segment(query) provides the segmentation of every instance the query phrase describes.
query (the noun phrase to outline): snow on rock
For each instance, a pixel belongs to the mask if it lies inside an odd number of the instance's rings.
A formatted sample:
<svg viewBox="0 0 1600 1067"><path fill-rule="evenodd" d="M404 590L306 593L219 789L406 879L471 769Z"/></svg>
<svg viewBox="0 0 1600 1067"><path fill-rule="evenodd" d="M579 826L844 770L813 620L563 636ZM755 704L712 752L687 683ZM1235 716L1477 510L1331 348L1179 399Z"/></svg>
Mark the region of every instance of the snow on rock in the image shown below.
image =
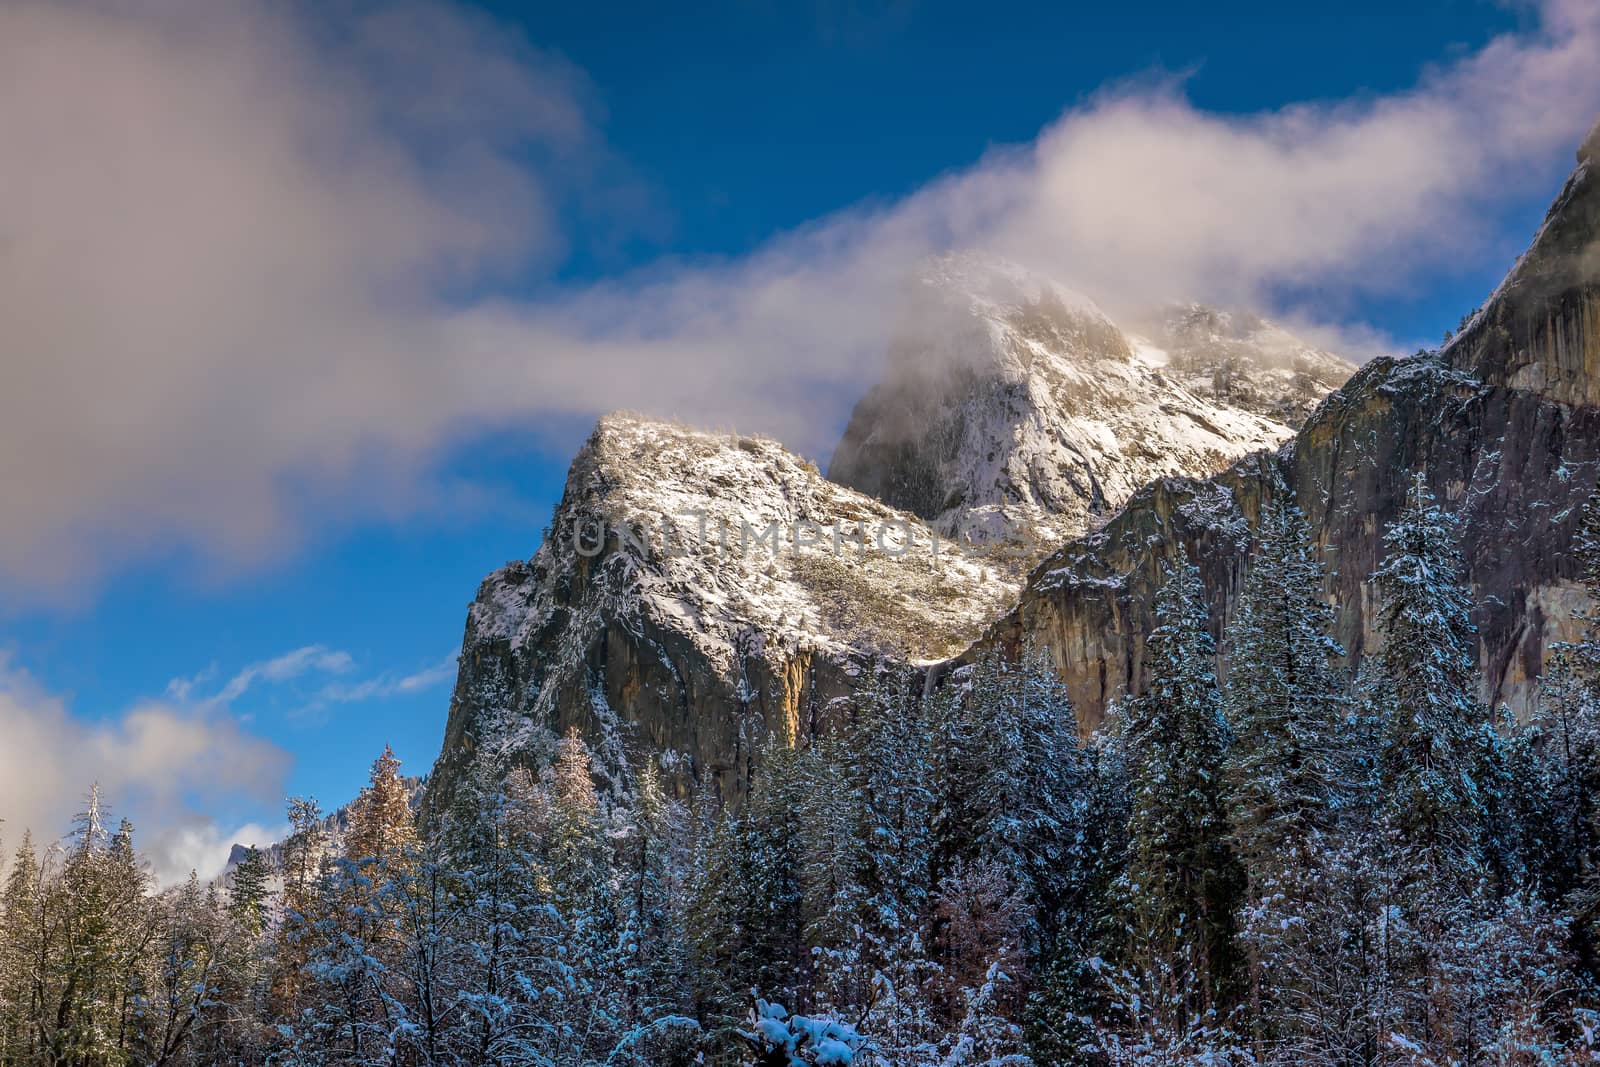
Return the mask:
<svg viewBox="0 0 1600 1067"><path fill-rule="evenodd" d="M723 791L738 792L750 751L770 732L801 739L867 676L875 655L910 663L940 660L964 648L1014 601L1019 575L939 535L915 516L828 481L806 460L767 438L701 432L663 421L616 413L602 419L572 465L564 496L543 544L531 560L509 564L486 579L469 611L462 662L436 788L445 804L463 763L481 752L496 760L537 762L556 732L577 725L606 765L619 771L646 751L681 785L710 779Z"/></svg>
<svg viewBox="0 0 1600 1067"><path fill-rule="evenodd" d="M860 402L830 464L829 477L922 516L945 535L1005 549L1028 561L1113 515L1141 485L1168 475L1208 476L1243 455L1282 444L1307 412L1354 370L1351 364L1302 342L1267 320L1190 306L1159 315L1147 334L1129 335L1086 298L1003 260L967 252L935 259L922 272L889 359L889 375Z"/></svg>
<svg viewBox="0 0 1600 1067"><path fill-rule="evenodd" d="M769 438L701 432L668 422L615 413L602 419L573 468L557 522L531 565L556 573L577 570L591 557L608 580L594 589L597 607L643 615L697 643L718 667L729 670L752 632L765 642L855 651L876 649L908 653L913 660L943 659L1009 603L1020 585L911 515L824 479L815 466ZM549 583L499 582L492 576L472 613L478 633L523 643L556 612L557 587Z"/></svg>
<svg viewBox="0 0 1600 1067"><path fill-rule="evenodd" d="M1195 395L1219 405L1240 408L1297 429L1323 399L1355 373L1354 364L1333 353L1306 342L1274 322L1252 313L1224 311L1192 303L1167 306L1154 315L1146 329L1151 339L1135 338L1135 346L1163 353L1169 374Z"/></svg>
<svg viewBox="0 0 1600 1067"><path fill-rule="evenodd" d="M1600 189L1591 158L1579 164L1559 191L1528 249L1482 307L1438 350L1372 360L1322 402L1278 455L1246 457L1203 483L1155 481L1100 530L1069 542L1036 569L1015 610L986 634L984 645L1012 649L1028 644L1048 648L1080 715L1092 724L1116 698L1143 690L1149 673L1143 654L1163 565L1181 555L1200 565L1214 632L1231 617L1249 547L1247 532L1266 501L1287 488L1308 523L1326 571L1328 600L1342 606L1334 634L1354 667L1382 647L1380 601L1371 579L1389 554L1384 534L1397 518L1417 473L1460 520L1465 583L1472 589L1482 704L1526 715L1536 707L1540 676L1559 643L1571 640L1580 566L1572 550L1579 520L1600 466Z"/></svg>
<svg viewBox="0 0 1600 1067"><path fill-rule="evenodd" d="M802 740L871 675L874 658L929 664L959 653L1011 607L1027 570L1046 550L1110 517L1141 485L1168 475L1208 475L1242 455L1278 445L1292 432L1271 406L1293 378L1292 338L1259 320L1218 320L1206 329L1277 361L1250 379L1267 399L1253 408L1195 378L1194 331L1130 337L1084 296L992 257L968 254L933 259L914 282L885 382L859 404L827 478L803 458L766 438L702 432L664 421L620 414L603 418L572 465L563 499L537 555L490 575L469 612L459 679L429 803L447 806L461 771L474 762L539 764L561 730L579 727L605 767L619 774L649 752L680 787L707 781L724 794L741 792L757 748L771 735Z"/></svg>

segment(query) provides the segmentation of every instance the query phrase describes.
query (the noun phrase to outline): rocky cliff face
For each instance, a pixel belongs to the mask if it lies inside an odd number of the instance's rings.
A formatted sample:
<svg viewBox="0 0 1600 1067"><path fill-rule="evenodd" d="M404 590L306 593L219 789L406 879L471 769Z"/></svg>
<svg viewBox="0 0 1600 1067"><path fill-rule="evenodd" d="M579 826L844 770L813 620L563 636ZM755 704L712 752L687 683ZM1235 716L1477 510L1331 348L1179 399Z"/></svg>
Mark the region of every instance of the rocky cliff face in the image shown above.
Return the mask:
<svg viewBox="0 0 1600 1067"><path fill-rule="evenodd" d="M1188 306L1158 314L1144 333L1126 333L1087 299L1011 264L971 253L935 259L921 274L890 358L888 376L859 403L829 467L830 478L918 514L947 535L1012 546L1030 559L1111 517L1141 486L1160 476L1212 474L1245 454L1281 444L1312 406L1353 372L1353 365L1304 343L1265 320Z"/></svg>
<svg viewBox="0 0 1600 1067"><path fill-rule="evenodd" d="M705 433L627 415L604 418L573 464L563 499L538 554L490 575L471 606L444 744L424 804L446 810L466 774L546 761L560 732L578 727L613 774L654 754L675 784L737 797L748 779L752 746L771 734L799 741L819 730L881 655L939 670L983 646L1047 648L1090 724L1116 696L1142 688L1151 605L1163 562L1181 552L1200 562L1218 632L1228 619L1264 498L1291 492L1315 530L1353 659L1375 647L1370 577L1413 470L1462 513L1488 699L1525 707L1551 642L1571 635L1573 612L1584 603L1569 550L1581 505L1600 475L1600 130L1594 134L1529 251L1445 350L1370 363L1334 392L1348 365L1262 320L1189 306L1164 311L1138 334L1126 333L1084 299L1008 266L968 255L939 261L923 279L887 380L860 403L826 478L772 440ZM1019 562L1051 552L1022 582Z"/></svg>
<svg viewBox="0 0 1600 1067"><path fill-rule="evenodd" d="M990 630L983 643L1014 647L1030 640L1048 647L1081 709L1093 720L1115 696L1142 688L1151 599L1164 561L1183 551L1202 566L1217 631L1227 621L1262 500L1273 491L1275 470L1310 521L1331 574L1329 596L1342 606L1341 636L1353 660L1373 649L1376 640L1370 576L1381 560L1381 535L1398 511L1412 471L1423 471L1435 494L1454 505L1465 521L1465 558L1474 595L1487 700L1525 709L1552 642L1572 636L1574 611L1584 604L1570 547L1583 502L1600 474L1600 154L1598 127L1531 246L1500 287L1445 349L1404 359L1377 359L1326 400L1277 454L1247 459L1208 481L1166 479L1141 490L1104 529L1064 547L1034 570L1016 608Z"/></svg>
<svg viewBox="0 0 1600 1067"><path fill-rule="evenodd" d="M814 467L772 440L697 432L669 423L618 415L603 419L573 463L561 503L543 544L531 561L511 563L485 579L469 612L443 749L427 793L430 810L446 810L463 775L477 762L492 771L547 759L556 736L576 726L613 774L651 754L681 789L696 781L726 797L740 792L753 746L770 732L800 740L819 728L834 701L855 689L878 654L927 663L955 654L1014 601L1019 581L937 535L915 517L825 480Z"/></svg>

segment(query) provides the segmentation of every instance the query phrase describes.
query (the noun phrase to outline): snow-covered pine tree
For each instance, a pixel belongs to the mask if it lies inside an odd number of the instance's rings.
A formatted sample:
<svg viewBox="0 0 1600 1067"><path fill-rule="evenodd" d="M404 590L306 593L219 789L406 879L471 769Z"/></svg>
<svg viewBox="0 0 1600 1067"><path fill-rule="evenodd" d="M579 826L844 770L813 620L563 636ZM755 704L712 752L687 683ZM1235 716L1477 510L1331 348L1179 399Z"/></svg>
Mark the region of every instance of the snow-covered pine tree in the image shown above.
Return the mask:
<svg viewBox="0 0 1600 1067"><path fill-rule="evenodd" d="M1303 519L1280 481L1275 494L1262 507L1255 548L1234 615L1224 635L1228 666L1223 706L1232 737L1225 767L1232 846L1243 867L1247 884L1240 921L1257 1055L1305 1021L1297 1008L1308 976L1295 966L1308 940L1324 933L1307 928L1319 916L1310 904L1323 874L1319 861L1328 849L1340 814L1349 762L1341 744L1348 701L1344 682L1330 661L1343 652L1331 635L1335 614L1324 598L1324 575Z"/></svg>
<svg viewBox="0 0 1600 1067"><path fill-rule="evenodd" d="M440 865L455 899L442 924L427 918L433 907L423 908L424 926L439 926L438 942L450 958L440 974L447 1047L454 1063L553 1062L564 1038L561 1029L572 1016L568 1004L576 992L577 978L568 956L567 926L553 905L550 872L545 850L550 836L550 798L522 767L495 781L480 763L464 778L452 809L443 815L438 830L446 848L424 861Z"/></svg>
<svg viewBox="0 0 1600 1067"><path fill-rule="evenodd" d="M1527 887L1530 875L1524 838L1531 828L1524 825L1525 804L1521 797L1539 791L1538 783L1528 779L1528 757L1520 751L1528 744L1524 732L1508 709L1503 707L1477 724L1474 733L1474 761L1469 769L1479 798L1477 851L1481 857L1490 893L1499 899Z"/></svg>
<svg viewBox="0 0 1600 1067"><path fill-rule="evenodd" d="M373 764L369 780L351 806L341 854L329 859L312 887L295 889L293 896L304 901L286 907L285 940L290 950L303 955L304 999L289 1015L296 1058L366 1063L393 1057L403 1028L409 1026L402 965L407 945L402 941L397 885L414 870L417 858L415 822L397 759L387 746ZM291 802L291 819L296 820L293 864L303 873L320 834L314 806Z"/></svg>
<svg viewBox="0 0 1600 1067"><path fill-rule="evenodd" d="M983 837L998 860L1008 867L1035 914L1031 923L1033 939L1052 935L1061 922L1061 911L1081 890L1087 876L1086 821L1092 790L1091 762L1080 742L1077 718L1068 695L1044 650L1030 645L1017 663L997 663L992 700L983 700L981 685L972 692L980 708L988 704L989 714L980 714L980 728L991 741L988 793L997 803Z"/></svg>
<svg viewBox="0 0 1600 1067"><path fill-rule="evenodd" d="M368 783L350 806L344 844L345 857L356 863L373 867L369 877L381 879L393 868L402 868L410 863L418 840L416 822L412 808L410 792L400 772L401 762L386 744L382 753L373 763Z"/></svg>
<svg viewBox="0 0 1600 1067"><path fill-rule="evenodd" d="M0 897L0 1062L11 1064L32 1063L41 1030L40 1012L44 1007L39 986L40 960L47 947L41 865L30 833L25 831L7 876L4 892Z"/></svg>
<svg viewBox="0 0 1600 1067"><path fill-rule="evenodd" d="M1042 947L1034 968L1026 1015L1030 1048L1037 1063L1079 1062L1095 1039L1094 1018L1117 1010L1107 1000L1114 995L1098 962L1127 954L1126 886L1122 880L1127 866L1130 811L1127 741L1127 700L1113 702L1100 728L1082 748L1089 774L1087 807L1082 817L1082 838L1074 847L1084 864L1083 878L1062 910L1064 920Z"/></svg>
<svg viewBox="0 0 1600 1067"><path fill-rule="evenodd" d="M857 930L867 907L865 882L866 850L858 835L863 797L849 785L853 743L845 730L831 730L814 739L799 759L800 847L805 940L821 983L815 994L824 1004L836 999L848 1004L859 1000L872 976L862 973L866 964L860 959Z"/></svg>
<svg viewBox="0 0 1600 1067"><path fill-rule="evenodd" d="M1472 774L1476 759L1476 726L1485 718L1477 698L1476 649L1469 596L1462 585L1457 520L1437 503L1420 472L1414 478L1401 514L1383 537L1388 554L1373 578L1381 600L1380 623L1384 642L1379 658L1383 702L1387 715L1380 763L1387 817L1407 868L1438 883L1471 884L1482 871L1480 795Z"/></svg>
<svg viewBox="0 0 1600 1067"><path fill-rule="evenodd" d="M802 1005L810 983L805 939L802 819L804 784L797 752L777 738L769 738L756 764L749 795L740 806L706 818L710 828L702 836L694 860L690 930L697 989L697 1013L711 1028L725 1028L743 1017L750 989L758 989L789 1005Z"/></svg>
<svg viewBox="0 0 1600 1067"><path fill-rule="evenodd" d="M582 1062L582 1057L614 1045L614 1037L626 1027L628 1014L623 946L620 934L615 855L607 835L607 815L595 786L592 754L575 727L562 738L549 779L549 832L546 852L553 904L562 924L563 952L570 965L570 994L562 1005L561 1023L569 1037L558 1046L557 1062Z"/></svg>
<svg viewBox="0 0 1600 1067"><path fill-rule="evenodd" d="M1215 655L1197 568L1181 559L1169 568L1156 602L1156 623L1146 647L1147 691L1130 702L1124 723L1130 787L1129 862L1123 884L1131 910L1131 962L1146 974L1163 974L1175 993L1163 1001L1180 1015L1161 1024L1186 1033L1197 1018L1232 1007L1237 985L1236 911L1243 878L1230 846L1221 770L1229 744L1215 673Z"/></svg>
<svg viewBox="0 0 1600 1067"><path fill-rule="evenodd" d="M97 786L91 788L86 809L78 818L58 876L49 881L45 903L47 943L36 972L42 1008L37 1017L40 1049L47 1062L121 1063L132 1056L142 1037L143 1018L137 1010L148 991L141 965L148 959L146 950L159 927L159 913L149 895L150 881L133 847L133 827L124 819L113 834L105 829L107 815Z"/></svg>
<svg viewBox="0 0 1600 1067"><path fill-rule="evenodd" d="M911 1055L910 1050L934 1042L938 1037L937 966L930 956L935 887L931 881L934 796L929 734L925 728L920 687L909 670L879 667L868 690L857 701L849 742L852 757L841 780L856 799L855 868L861 877L860 911L854 920L853 939L823 973L835 981L828 1003L841 1013L858 1013L871 1004L887 1057ZM838 984L839 962L847 962L852 979L847 990Z"/></svg>
<svg viewBox="0 0 1600 1067"><path fill-rule="evenodd" d="M188 1047L211 1043L212 1031L226 1023L226 1014L216 1011L228 934L227 917L215 887L205 889L192 871L187 881L164 900L164 913L151 947L152 966L146 993L137 1010L143 1035L140 1061L155 1064L177 1063Z"/></svg>
<svg viewBox="0 0 1600 1067"><path fill-rule="evenodd" d="M951 1025L960 1018L989 1032L1012 1035L1023 1018L1045 1020L1048 1029L1075 1004L1076 972L1085 954L1085 937L1100 915L1095 879L1101 836L1092 824L1096 786L1092 755L1080 744L1077 721L1067 695L1044 651L1028 647L1015 662L992 650L957 672L925 705L933 790L932 864L938 888L934 946L944 971ZM1037 978L1058 961L1046 989ZM980 1008L994 1017L981 1021L971 1013Z"/></svg>
<svg viewBox="0 0 1600 1067"><path fill-rule="evenodd" d="M272 993L274 1012L279 1017L294 1018L299 1012L299 996L305 984L305 965L316 942L315 922L320 908L321 875L327 844L320 807L314 799L296 796L288 799L287 814L290 831L282 846L284 887L281 896L281 918L275 933Z"/></svg>
<svg viewBox="0 0 1600 1067"><path fill-rule="evenodd" d="M1347 705L1345 683L1330 661L1344 652L1331 635L1335 614L1323 596L1324 575L1300 513L1291 501L1274 498L1263 506L1255 549L1234 616L1227 628L1224 647L1228 658L1224 710L1232 738L1226 765L1233 847L1244 866L1254 894L1273 892L1287 866L1305 866L1336 818L1343 773L1339 736Z"/></svg>
<svg viewBox="0 0 1600 1067"><path fill-rule="evenodd" d="M1578 675L1579 650L1570 647L1559 649L1541 679L1539 697L1515 767L1520 771L1517 798L1523 809L1520 818L1525 833L1524 856L1542 896L1553 904L1564 900L1582 885L1600 857L1600 707Z"/></svg>
<svg viewBox="0 0 1600 1067"><path fill-rule="evenodd" d="M688 1007L684 993L687 978L685 872L687 849L687 817L682 804L667 793L655 760L647 760L636 775L621 867L624 884L622 934L629 1028L645 1027L665 1016L682 1014Z"/></svg>
<svg viewBox="0 0 1600 1067"><path fill-rule="evenodd" d="M1547 894L1566 894L1578 956L1590 980L1600 985L1600 491L1598 487L1585 502L1574 544L1582 582L1589 597L1589 607L1581 616L1585 628L1579 641L1561 649L1555 671L1547 672L1541 723L1548 762L1551 830L1557 858L1552 864Z"/></svg>
<svg viewBox="0 0 1600 1067"><path fill-rule="evenodd" d="M1384 637L1374 695L1385 716L1379 766L1385 839L1372 868L1383 893L1381 921L1376 929L1384 963L1381 1002L1388 1032L1441 1062L1476 1062L1493 1038L1493 1023L1515 998L1529 997L1525 1025L1543 1024L1542 1012L1556 1005L1536 989L1547 977L1560 983L1556 929L1544 909L1513 894L1522 875L1511 758L1504 740L1477 699L1476 647L1459 551L1457 521L1437 503L1420 474L1414 478L1404 510L1384 538L1390 552L1374 578L1382 600L1380 619ZM1521 958L1526 963L1486 970L1489 959Z"/></svg>
<svg viewBox="0 0 1600 1067"><path fill-rule="evenodd" d="M206 1063L254 1063L264 1059L266 1046L272 1042L270 1008L271 960L273 944L270 927L275 913L272 865L267 854L252 846L227 880L226 901L219 885L214 883L209 892L218 894L213 910L217 912L212 973L215 985L203 1010L210 1017L191 1043L190 1060Z"/></svg>

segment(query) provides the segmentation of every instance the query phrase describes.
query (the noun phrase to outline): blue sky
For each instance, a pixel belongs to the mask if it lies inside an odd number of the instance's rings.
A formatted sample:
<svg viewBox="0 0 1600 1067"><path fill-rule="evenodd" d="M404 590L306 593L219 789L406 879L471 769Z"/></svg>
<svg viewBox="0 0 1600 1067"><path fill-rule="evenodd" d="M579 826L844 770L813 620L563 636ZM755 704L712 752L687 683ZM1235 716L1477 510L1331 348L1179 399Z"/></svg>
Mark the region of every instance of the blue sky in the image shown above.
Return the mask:
<svg viewBox="0 0 1600 1067"><path fill-rule="evenodd" d="M1444 175L1473 153L1472 134L1450 127L1439 136L1452 159L1331 158L1341 123L1376 126L1399 99L1430 129L1464 125L1454 100L1490 76L1469 66L1494 37L1551 49L1593 27L1550 29L1578 8L1435 0L1413 3L1060 5L711 3L688 15L663 4L433 6L439 29L364 37L306 8L251 34L132 24L126 17L21 24L63 50L136 36L165 73L213 50L278 48L262 71L304 62L293 84L308 106L281 117L267 93L218 107L223 133L184 111L170 136L193 153L248 129L312 129L331 99L364 102L331 131L335 160L294 158L292 191L246 183L182 259L206 167L171 171L180 150L149 164L182 198L150 209L177 250L76 295L90 306L127 274L195 271L215 232L240 235L218 255L292 264L299 251L273 227L251 228L284 204L372 205L373 225L317 252L318 283L268 304L231 306L231 292L259 288L248 274L222 298L228 314L200 319L209 341L157 391L147 420L136 374L127 399L95 417L70 404L51 425L68 452L89 421L129 424L97 438L107 453L157 418L172 426L115 481L70 474L88 487L0 555L0 647L17 716L49 704L67 731L113 730L147 701L179 721L240 730L207 750L225 763L275 749L288 754L259 781L234 766L207 766L164 791L128 778L129 808L159 834L189 828L161 863L202 862L240 826L275 827L282 793L313 793L330 807L350 798L385 742L418 774L437 755L466 605L485 573L535 550L573 451L608 392L568 373L538 377L547 346L573 340L573 366L617 375L619 403L639 403L624 371L663 366L704 341L682 304L743 297L776 245L786 261L814 255L809 228L837 226L843 246L879 248L879 215L942 219L969 194L940 192L937 182L998 174L1002 184L1044 129L1099 136L1170 113L1201 151L1236 136L1241 157L1294 137L1260 117L1311 104L1317 135L1278 154L1311 172L1396 171L1394 181L1368 190L1359 176L1329 180L1329 196L1361 204L1420 180L1429 205L1353 221L1373 234L1311 262L1282 249L1240 274L1237 291L1380 349L1434 339L1491 289L1534 228L1593 112L1595 86L1578 75L1548 93L1569 114L1485 117L1485 143L1526 136L1467 181ZM373 401L373 411L315 410L351 372L316 349L354 336L349 315L321 332L274 333L274 324L311 315L354 274L362 308L398 293L411 338L480 311L464 344L488 340L494 367L530 390L518 403L465 402L435 412L419 386ZM759 375L699 407L698 394L672 400L673 411L775 433L822 456L862 380L818 370L813 427L763 421ZM159 361L188 331L138 314L77 339L89 369ZM137 106L180 108L226 70L197 61L195 75ZM375 267L366 247L433 209L466 236L418 226ZM606 313L633 300L670 310L620 335L607 334ZM75 93L43 81L21 115L70 114ZM0 352L19 363L55 349L48 320ZM343 170L373 146L384 178L350 193ZM119 254L124 215L92 233L82 255ZM164 405L226 376L229 391L205 395L204 415ZM729 349L757 348L771 331L735 320ZM249 385L281 362L298 380L258 395ZM72 810L53 794L25 818L63 822ZM440 84L460 110L441 118L425 107ZM1264 190L1285 184L1282 160L1260 165ZM53 163L76 178L92 165L65 150ZM619 373L602 362L630 343L641 350ZM19 516L40 493L17 488L5 508ZM1187 260L1155 275L1182 283L1196 274ZM872 345L872 332L806 344ZM127 354L93 349L105 337L131 340ZM305 418L304 448L277 429ZM1089 257L1055 247L1068 270ZM403 65L371 43L396 41ZM456 158L494 162L456 174ZM417 265L385 273L421 245ZM406 180L384 185L400 156ZM1437 210L1413 230L1398 220ZM131 59L126 78L154 77ZM135 288L128 303L160 304ZM1404 251L1383 247L1388 226Z"/></svg>

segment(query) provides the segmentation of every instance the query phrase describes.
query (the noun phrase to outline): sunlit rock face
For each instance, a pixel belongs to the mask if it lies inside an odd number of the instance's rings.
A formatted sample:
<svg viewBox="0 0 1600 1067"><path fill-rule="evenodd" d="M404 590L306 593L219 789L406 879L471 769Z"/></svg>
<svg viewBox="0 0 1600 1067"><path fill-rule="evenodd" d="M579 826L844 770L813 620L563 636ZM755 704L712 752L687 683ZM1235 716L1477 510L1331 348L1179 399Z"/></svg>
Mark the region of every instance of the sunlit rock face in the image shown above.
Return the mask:
<svg viewBox="0 0 1600 1067"><path fill-rule="evenodd" d="M1092 722L1116 696L1140 689L1146 676L1143 644L1151 626L1150 607L1162 565L1182 551L1202 567L1218 632L1230 615L1261 504L1279 475L1311 524L1330 574L1329 595L1342 607L1340 636L1354 661L1372 651L1378 640L1370 576L1382 560L1382 535L1397 514L1413 471L1422 471L1435 494L1456 508L1464 523L1464 555L1475 601L1485 701L1525 711L1553 643L1573 636L1575 610L1583 604L1571 547L1581 508L1600 474L1600 174L1599 129L1588 141L1532 244L1504 281L1442 351L1371 362L1321 404L1289 442L1270 457L1253 457L1208 480L1168 479L1141 490L1105 528L1066 544L1034 571L1017 607L988 633L983 644L1048 646L1082 710Z"/></svg>
<svg viewBox="0 0 1600 1067"><path fill-rule="evenodd" d="M862 403L833 461L835 481L772 440L699 431L659 420L617 414L603 418L572 465L562 501L536 555L487 577L468 613L460 673L428 802L436 812L453 804L465 776L544 762L562 731L579 728L614 777L651 755L681 790L698 784L720 797L737 798L749 779L753 751L770 736L801 742L826 727L832 713L885 661L921 669L961 653L1014 604L1028 565L1067 537L1110 515L1142 482L1162 473L1210 473L1243 454L1278 444L1293 431L1271 415L1198 395L1166 371L1167 355L1152 342L1129 337L1084 298L991 258L961 255L932 262L913 287L889 380Z"/></svg>
<svg viewBox="0 0 1600 1067"><path fill-rule="evenodd" d="M542 545L530 561L511 563L485 579L468 613L459 676L428 802L435 812L453 803L462 779L476 767L491 775L548 759L555 737L577 727L614 779L652 756L680 790L698 784L724 799L739 796L748 781L753 750L771 736L799 744L823 728L837 702L857 688L883 659L917 666L953 656L1013 603L1020 583L904 512L826 480L811 463L766 438L700 432L673 423L616 414L603 418L571 466L564 495Z"/></svg>
<svg viewBox="0 0 1600 1067"><path fill-rule="evenodd" d="M1111 701L1144 685L1144 646L1162 565L1182 553L1200 564L1219 635L1233 608L1263 501L1276 491L1291 493L1310 523L1330 573L1328 595L1342 606L1340 636L1354 661L1377 647L1371 577L1414 470L1462 515L1487 700L1525 710L1553 642L1570 636L1583 598L1570 548L1582 504L1600 475L1599 184L1594 135L1525 257L1442 351L1372 361L1341 384L1351 365L1258 317L1175 304L1124 328L1082 297L1011 265L973 254L942 258L919 276L884 381L858 404L826 477L777 443L622 415L603 419L573 464L563 499L536 555L489 575L470 608L444 745L426 796L430 812L448 811L472 776L548 761L556 736L577 727L616 780L650 755L678 788L736 800L749 783L755 749L772 738L799 744L823 729L882 662L910 665L936 684L949 665L986 647L1048 649L1090 728Z"/></svg>

